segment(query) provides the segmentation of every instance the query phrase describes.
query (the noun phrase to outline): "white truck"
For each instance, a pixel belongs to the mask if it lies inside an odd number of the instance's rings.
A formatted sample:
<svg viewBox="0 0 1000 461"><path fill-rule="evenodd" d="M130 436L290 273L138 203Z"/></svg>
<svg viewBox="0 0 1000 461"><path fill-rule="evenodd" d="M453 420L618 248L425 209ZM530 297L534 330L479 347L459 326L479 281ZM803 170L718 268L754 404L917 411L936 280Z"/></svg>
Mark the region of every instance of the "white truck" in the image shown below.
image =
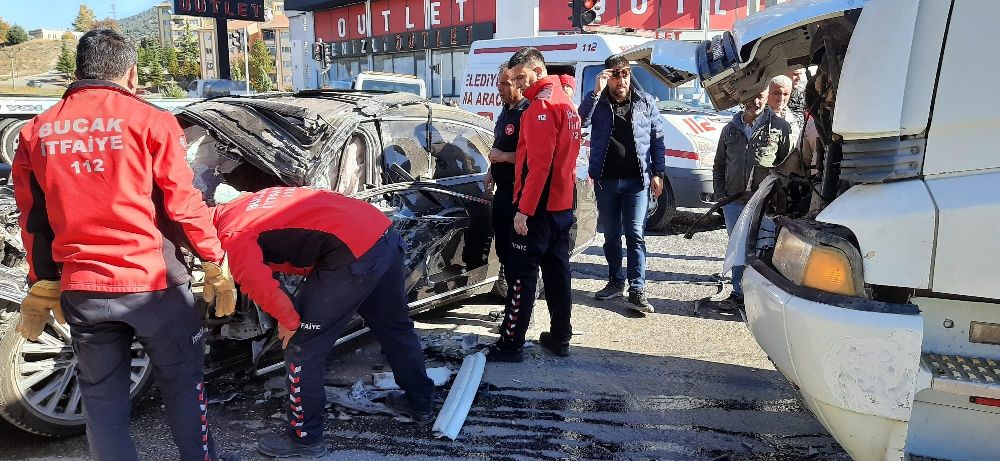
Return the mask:
<svg viewBox="0 0 1000 461"><path fill-rule="evenodd" d="M57 97L8 96L0 96L0 163L11 164L18 141L18 134L22 126L33 117L56 104L61 99ZM191 98L183 99L166 99L148 98L147 101L159 107L170 110L187 105L200 100Z"/></svg>
<svg viewBox="0 0 1000 461"><path fill-rule="evenodd" d="M384 91L409 93L417 95L423 98L427 98L427 93L426 84L424 80L415 76L369 71L358 73L358 75L354 80L353 88L357 90L368 91Z"/></svg>
<svg viewBox="0 0 1000 461"><path fill-rule="evenodd" d="M717 111L704 103L701 88L696 82L672 86L664 83L645 67L634 66L633 80L643 90L658 98L665 131L667 186L647 221L647 227L655 229L664 228L672 219L676 207L707 208L714 202L711 170L721 129L731 119L732 113ZM579 106L582 95L593 90L596 77L603 69L603 62L607 57L641 47L651 40L643 37L607 34L582 34L475 41L470 50L459 103L461 108L494 120L501 108L496 79L499 66L521 47L534 46L543 53L550 74L573 75L579 85L572 99ZM589 135L585 129L586 138L578 163L578 175L586 178L589 154ZM684 42L672 42L677 46L692 45Z"/></svg>
<svg viewBox="0 0 1000 461"><path fill-rule="evenodd" d="M1000 2L987 0L799 0L771 7L736 23L732 31L696 47L688 55L652 52L647 56L664 77L697 74L717 107L727 107L762 89L770 77L810 65L819 66L806 99L819 134L816 159L791 157L757 188L733 232L725 266L746 265L743 282L748 327L776 367L800 392L805 403L855 460L1000 460L1000 286L997 265L1000 260L1000 159L995 142L1000 123L1000 96L992 92L991 75L1000 72L1000 54L988 39L1000 15Z"/></svg>

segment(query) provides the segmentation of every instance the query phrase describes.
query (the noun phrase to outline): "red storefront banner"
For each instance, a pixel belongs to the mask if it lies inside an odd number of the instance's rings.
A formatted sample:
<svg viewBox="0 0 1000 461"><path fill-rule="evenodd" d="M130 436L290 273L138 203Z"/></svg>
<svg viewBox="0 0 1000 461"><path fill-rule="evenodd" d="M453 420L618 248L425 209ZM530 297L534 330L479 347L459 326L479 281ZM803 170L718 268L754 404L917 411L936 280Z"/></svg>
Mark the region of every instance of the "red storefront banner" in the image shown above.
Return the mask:
<svg viewBox="0 0 1000 461"><path fill-rule="evenodd" d="M679 31L700 29L702 0L597 0L595 10L600 16L592 26L608 26L644 30L666 30ZM543 31L574 31L569 17L573 14L567 0L539 0L539 28ZM749 0L709 0L709 28L715 30L723 30L731 28L735 20L747 16ZM763 4L765 0L756 0Z"/></svg>
<svg viewBox="0 0 1000 461"><path fill-rule="evenodd" d="M429 2L426 9L424 0L372 0L371 5L371 18L366 17L365 5L361 4L321 11L314 13L315 34L325 42L333 42L432 29L439 29L488 22L495 22L496 0L433 0Z"/></svg>

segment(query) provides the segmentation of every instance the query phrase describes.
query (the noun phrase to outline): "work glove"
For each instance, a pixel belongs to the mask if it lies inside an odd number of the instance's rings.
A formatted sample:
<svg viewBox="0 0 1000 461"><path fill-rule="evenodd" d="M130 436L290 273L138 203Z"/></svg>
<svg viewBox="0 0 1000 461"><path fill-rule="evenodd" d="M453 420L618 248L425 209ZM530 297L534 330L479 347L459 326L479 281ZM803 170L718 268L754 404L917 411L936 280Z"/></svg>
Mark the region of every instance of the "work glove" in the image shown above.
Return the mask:
<svg viewBox="0 0 1000 461"><path fill-rule="evenodd" d="M236 299L236 288L226 260L224 259L221 265L210 262L203 262L202 267L205 277L203 291L203 300L209 303L215 301L215 317L225 317L231 315L235 311Z"/></svg>
<svg viewBox="0 0 1000 461"><path fill-rule="evenodd" d="M16 329L25 339L36 342L48 320L50 311L61 325L66 323L60 304L61 290L59 281L45 280L39 280L32 285L20 308L21 316Z"/></svg>

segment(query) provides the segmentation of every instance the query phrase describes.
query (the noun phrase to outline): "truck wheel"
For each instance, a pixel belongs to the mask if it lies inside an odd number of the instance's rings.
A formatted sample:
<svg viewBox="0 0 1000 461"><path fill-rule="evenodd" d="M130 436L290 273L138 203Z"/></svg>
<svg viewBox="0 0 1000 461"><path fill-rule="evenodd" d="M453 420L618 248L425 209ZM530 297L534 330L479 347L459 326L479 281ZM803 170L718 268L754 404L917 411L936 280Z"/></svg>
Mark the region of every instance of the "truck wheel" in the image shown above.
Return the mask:
<svg viewBox="0 0 1000 461"><path fill-rule="evenodd" d="M492 293L506 300L508 291L508 286L505 279L504 270L504 266L501 264L498 275L498 279L495 284ZM536 299L544 299L544 283L539 272L536 288Z"/></svg>
<svg viewBox="0 0 1000 461"><path fill-rule="evenodd" d="M0 340L0 416L21 429L36 434L53 437L61 437L83 434L85 430L85 418L76 370L77 362L70 340L69 325L59 325L52 321L46 327L38 342L29 342L13 330L19 314L10 320L8 331ZM130 399L134 402L138 401L152 385L152 367L139 342L133 342L132 349Z"/></svg>
<svg viewBox="0 0 1000 461"><path fill-rule="evenodd" d="M0 120L0 162L8 164L12 164L17 146L20 129L29 121L14 119L7 119L5 120Z"/></svg>
<svg viewBox="0 0 1000 461"><path fill-rule="evenodd" d="M665 230L677 214L674 196L671 188L669 182L665 182L663 192L655 203L655 208L650 207L652 210L647 217L646 226L646 230Z"/></svg>

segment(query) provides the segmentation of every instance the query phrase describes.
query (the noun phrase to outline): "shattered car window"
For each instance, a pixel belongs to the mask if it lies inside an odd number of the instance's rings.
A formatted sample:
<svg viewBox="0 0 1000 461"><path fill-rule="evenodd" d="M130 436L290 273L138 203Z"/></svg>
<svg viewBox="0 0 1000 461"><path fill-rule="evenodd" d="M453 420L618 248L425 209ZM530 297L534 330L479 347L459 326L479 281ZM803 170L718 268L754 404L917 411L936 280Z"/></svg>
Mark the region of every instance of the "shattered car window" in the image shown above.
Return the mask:
<svg viewBox="0 0 1000 461"><path fill-rule="evenodd" d="M417 120L390 120L382 122L383 132L388 138L383 154L387 166L396 164L416 179L427 179L431 177L430 172L426 141L426 122Z"/></svg>
<svg viewBox="0 0 1000 461"><path fill-rule="evenodd" d="M476 130L461 125L444 122L435 122L432 127L432 154L434 161L434 178L438 179L482 173L487 169L488 165L477 163L488 157L489 147Z"/></svg>
<svg viewBox="0 0 1000 461"><path fill-rule="evenodd" d="M367 181L367 175L368 167L367 162L368 148L363 137L359 134L355 134L343 149L338 161L334 161L329 168L329 188L334 191L346 195L350 195L362 190Z"/></svg>

